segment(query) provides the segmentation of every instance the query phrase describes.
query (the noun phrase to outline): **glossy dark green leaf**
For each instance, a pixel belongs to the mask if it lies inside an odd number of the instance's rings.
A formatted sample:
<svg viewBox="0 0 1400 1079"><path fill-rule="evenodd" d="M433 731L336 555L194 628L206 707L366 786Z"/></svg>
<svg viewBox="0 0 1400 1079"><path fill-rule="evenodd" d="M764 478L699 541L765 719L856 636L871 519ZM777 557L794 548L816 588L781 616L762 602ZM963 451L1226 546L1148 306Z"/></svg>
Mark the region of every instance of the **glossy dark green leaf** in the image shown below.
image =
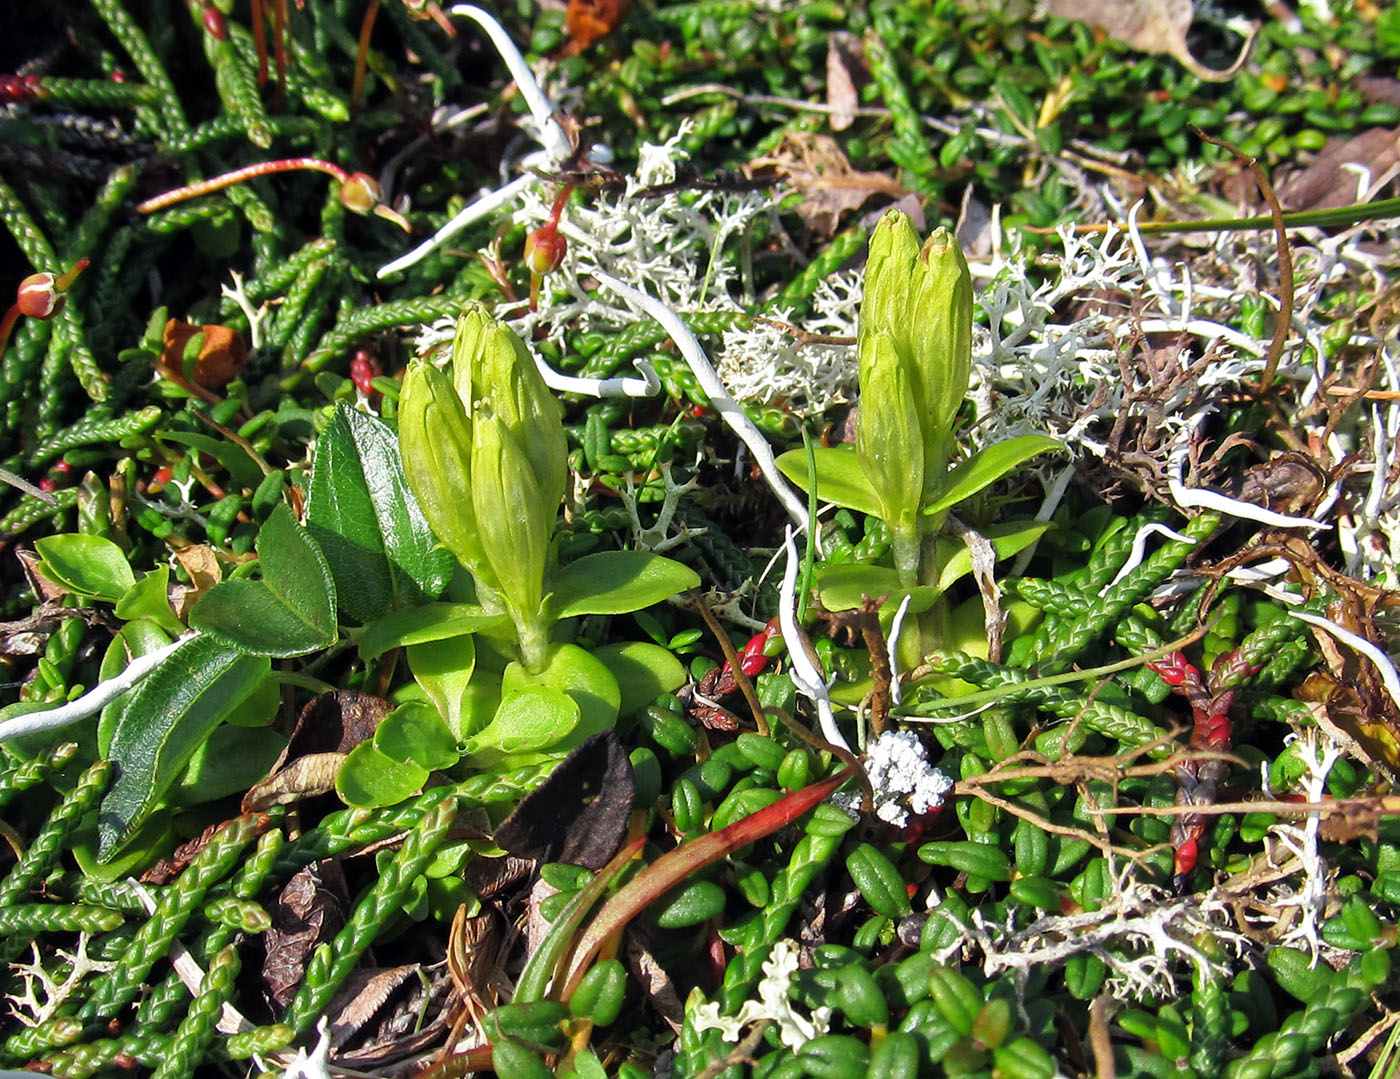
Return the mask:
<svg viewBox="0 0 1400 1079"><path fill-rule="evenodd" d="M106 860L123 845L180 775L189 760L210 735L270 673L270 663L266 657L251 656L209 636L199 635L189 640L137 686L117 721L107 757L116 764L115 778L101 804L98 821L99 857Z"/></svg>
<svg viewBox="0 0 1400 1079"><path fill-rule="evenodd" d="M380 420L341 404L318 441L307 507L307 527L324 551L334 574L340 605L349 616L361 622L377 618L393 607L423 603L441 593L452 573L453 557L439 545L406 481L396 435Z"/></svg>
<svg viewBox="0 0 1400 1079"><path fill-rule="evenodd" d="M585 556L563 568L551 583L553 595L549 602L550 610L555 619L585 614L616 614L637 611L698 585L701 579L693 570L676 561L646 551L612 551Z"/></svg>
<svg viewBox="0 0 1400 1079"><path fill-rule="evenodd" d="M230 580L215 586L192 608L190 624L248 654L289 657L328 647L336 641L335 586L326 558L285 504L275 507L260 531L257 544L262 581Z"/></svg>
<svg viewBox="0 0 1400 1079"><path fill-rule="evenodd" d="M135 576L123 551L112 541L99 536L82 534L65 534L41 538L35 542L35 548L42 559L44 575L74 594L114 603L135 583Z"/></svg>

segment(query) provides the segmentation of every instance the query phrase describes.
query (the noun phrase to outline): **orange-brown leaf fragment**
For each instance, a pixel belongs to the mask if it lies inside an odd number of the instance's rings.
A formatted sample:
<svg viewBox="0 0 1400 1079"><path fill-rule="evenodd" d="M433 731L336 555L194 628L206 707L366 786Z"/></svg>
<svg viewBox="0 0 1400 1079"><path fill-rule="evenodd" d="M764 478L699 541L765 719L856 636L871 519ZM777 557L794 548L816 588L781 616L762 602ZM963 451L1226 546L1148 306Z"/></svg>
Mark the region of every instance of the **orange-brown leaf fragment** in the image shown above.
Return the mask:
<svg viewBox="0 0 1400 1079"><path fill-rule="evenodd" d="M756 159L749 163L751 169L766 167L774 169L780 178L803 195L803 200L797 208L798 215L820 236L829 237L835 233L842 214L859 209L871 197L878 194L897 199L908 193L896 180L882 173L856 171L837 142L829 136L810 132L793 132L785 136L770 156Z"/></svg>
<svg viewBox="0 0 1400 1079"><path fill-rule="evenodd" d="M610 34L618 25L629 7L630 0L568 0L566 12L566 27L577 48L586 48L597 40Z"/></svg>

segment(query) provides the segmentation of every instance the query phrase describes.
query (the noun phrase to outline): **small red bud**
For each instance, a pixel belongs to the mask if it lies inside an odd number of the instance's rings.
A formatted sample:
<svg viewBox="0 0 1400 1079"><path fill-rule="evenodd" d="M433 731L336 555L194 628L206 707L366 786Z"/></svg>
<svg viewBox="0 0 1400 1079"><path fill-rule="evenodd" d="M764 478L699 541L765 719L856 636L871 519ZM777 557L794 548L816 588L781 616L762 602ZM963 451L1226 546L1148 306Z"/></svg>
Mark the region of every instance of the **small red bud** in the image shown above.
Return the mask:
<svg viewBox="0 0 1400 1079"><path fill-rule="evenodd" d="M526 266L533 275L542 276L557 269L562 262L567 252L567 240L549 223L528 234L525 241L524 258Z"/></svg>
<svg viewBox="0 0 1400 1079"><path fill-rule="evenodd" d="M349 371L351 379L361 393L368 397L377 392L373 385L373 379L382 375L382 369L372 353L366 349L359 349L350 363Z"/></svg>
<svg viewBox="0 0 1400 1079"><path fill-rule="evenodd" d="M57 288L54 274L47 272L41 272L30 275L22 280L17 290L16 305L21 313L31 318L48 319L60 310L64 301L63 293Z"/></svg>
<svg viewBox="0 0 1400 1079"><path fill-rule="evenodd" d="M203 8L202 17L203 25L208 33L217 40L224 41L228 39L227 28L223 15L216 8L207 5Z"/></svg>
<svg viewBox="0 0 1400 1079"><path fill-rule="evenodd" d="M59 460L53 467L53 471L63 475L69 474L72 469L72 465L68 462L64 460Z"/></svg>
<svg viewBox="0 0 1400 1079"><path fill-rule="evenodd" d="M40 490L46 493L53 493L57 488L57 484L55 480L49 477L45 477L39 480L38 486Z"/></svg>
<svg viewBox="0 0 1400 1079"><path fill-rule="evenodd" d="M382 201L382 194L379 184L370 176L362 172L356 172L348 176L342 181L339 196L343 205L352 212L362 215L371 213Z"/></svg>

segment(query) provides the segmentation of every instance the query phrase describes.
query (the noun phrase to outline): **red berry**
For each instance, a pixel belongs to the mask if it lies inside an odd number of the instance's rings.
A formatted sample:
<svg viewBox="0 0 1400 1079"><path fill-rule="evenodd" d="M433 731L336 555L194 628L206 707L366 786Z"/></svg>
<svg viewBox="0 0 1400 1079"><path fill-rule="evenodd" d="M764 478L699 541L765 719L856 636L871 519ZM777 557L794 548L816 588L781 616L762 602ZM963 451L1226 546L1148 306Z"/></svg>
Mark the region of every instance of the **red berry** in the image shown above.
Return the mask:
<svg viewBox="0 0 1400 1079"><path fill-rule="evenodd" d="M369 396L376 392L372 384L373 379L382 376L382 369L372 353L366 349L359 349L355 354L350 364L349 373L352 380L362 394Z"/></svg>

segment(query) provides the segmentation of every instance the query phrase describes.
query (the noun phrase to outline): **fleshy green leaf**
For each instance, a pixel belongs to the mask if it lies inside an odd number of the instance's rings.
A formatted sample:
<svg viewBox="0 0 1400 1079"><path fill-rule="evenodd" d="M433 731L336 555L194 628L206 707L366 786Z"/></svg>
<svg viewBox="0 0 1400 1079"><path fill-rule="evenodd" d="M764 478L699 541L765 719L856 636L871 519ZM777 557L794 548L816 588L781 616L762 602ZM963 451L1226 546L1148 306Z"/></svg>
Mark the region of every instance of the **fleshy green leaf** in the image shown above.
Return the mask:
<svg viewBox="0 0 1400 1079"><path fill-rule="evenodd" d="M264 657L247 655L211 637L199 635L190 639L135 688L115 727L108 755L116 766L114 780L101 804L98 821L100 858L106 860L121 847L178 778L188 761L214 730L270 674L270 662Z"/></svg>
<svg viewBox="0 0 1400 1079"><path fill-rule="evenodd" d="M948 472L947 482L937 500L924 507L924 514L943 513L1014 470L1028 459L1042 453L1063 449L1063 444L1054 438L1041 435L1030 435L1014 438L987 446Z"/></svg>
<svg viewBox="0 0 1400 1079"><path fill-rule="evenodd" d="M902 588L897 572L891 568L858 564L841 564L824 569L817 574L818 590L823 606L830 611L850 610L860 606L864 595L874 598L887 597L886 605L894 609L907 593L913 595L910 608L911 613L917 613L930 608L942 590L927 586L909 590Z"/></svg>
<svg viewBox="0 0 1400 1079"><path fill-rule="evenodd" d="M549 604L552 615L557 619L586 614L616 614L637 611L699 585L700 577L686 565L646 551L612 551L588 555L565 566L551 582L553 594Z"/></svg>
<svg viewBox="0 0 1400 1079"><path fill-rule="evenodd" d="M506 755L536 751L554 746L572 732L580 720L580 707L568 694L551 686L532 684L525 684L504 695L491 723L469 739L470 750L474 755L489 752Z"/></svg>
<svg viewBox="0 0 1400 1079"><path fill-rule="evenodd" d="M115 612L118 618L127 621L148 618L173 637L184 632L185 627L175 615L168 600L169 566L161 564L133 584L116 603Z"/></svg>
<svg viewBox="0 0 1400 1079"><path fill-rule="evenodd" d="M376 620L366 627L359 641L359 655L367 663L390 649L435 641L472 633L500 624L507 617L503 614L487 614L479 607L467 604L434 603L400 609Z"/></svg>
<svg viewBox="0 0 1400 1079"><path fill-rule="evenodd" d="M507 665L502 677L502 698L508 698L529 684L544 685L565 692L580 706L581 718L573 735L561 748L569 749L588 736L612 728L618 718L621 699L621 693L617 680L602 661L591 652L571 643L551 645L544 665L538 672L530 673L519 662Z"/></svg>
<svg viewBox="0 0 1400 1079"><path fill-rule="evenodd" d="M374 746L384 755L401 763L414 763L428 770L450 768L460 757L456 738L443 722L436 709L422 701L410 701L396 708L384 717L376 729L373 740Z"/></svg>
<svg viewBox="0 0 1400 1079"><path fill-rule="evenodd" d="M1034 542L1053 525L1049 522L1021 521L989 526L980 531L990 541L998 559L1006 558L1019 552ZM971 554L966 544L957 539L944 538L938 540L940 574L938 588L940 592L944 591L960 578L971 572Z"/></svg>
<svg viewBox="0 0 1400 1079"><path fill-rule="evenodd" d="M354 747L337 773L336 790L339 797L348 805L359 808L372 808L397 804L418 792L428 780L430 772L416 764L396 761L379 750L371 740Z"/></svg>
<svg viewBox="0 0 1400 1079"><path fill-rule="evenodd" d="M853 446L814 447L818 500L878 517L881 512L878 498L872 488ZM776 463L782 473L805 492L808 485L806 450L794 449L777 456Z"/></svg>
<svg viewBox="0 0 1400 1079"><path fill-rule="evenodd" d="M336 641L335 585L324 555L285 505L277 505L260 531L257 544L262 581L232 580L215 585L192 609L190 625L217 637L249 654L289 657L328 647Z"/></svg>
<svg viewBox="0 0 1400 1079"><path fill-rule="evenodd" d="M407 658L414 678L456 738L463 738L471 729L464 715L466 695L474 673L476 658L472 636L464 635L412 645L407 648Z"/></svg>
<svg viewBox="0 0 1400 1079"><path fill-rule="evenodd" d="M324 552L333 572L341 608L352 618L366 623L396 606L420 604L441 593L452 573L452 554L440 546L405 479L397 437L383 422L342 403L318 440L307 506L307 528Z"/></svg>
<svg viewBox="0 0 1400 1079"><path fill-rule="evenodd" d="M41 538L35 542L35 548L42 559L44 574L67 590L79 595L115 604L135 582L135 577L124 552L112 541L96 535L65 534Z"/></svg>
<svg viewBox="0 0 1400 1079"><path fill-rule="evenodd" d="M648 642L627 641L605 644L593 650L593 655L610 670L618 683L621 695L619 713L627 717L650 704L662 693L671 693L685 683L687 675L684 665L667 649Z"/></svg>

